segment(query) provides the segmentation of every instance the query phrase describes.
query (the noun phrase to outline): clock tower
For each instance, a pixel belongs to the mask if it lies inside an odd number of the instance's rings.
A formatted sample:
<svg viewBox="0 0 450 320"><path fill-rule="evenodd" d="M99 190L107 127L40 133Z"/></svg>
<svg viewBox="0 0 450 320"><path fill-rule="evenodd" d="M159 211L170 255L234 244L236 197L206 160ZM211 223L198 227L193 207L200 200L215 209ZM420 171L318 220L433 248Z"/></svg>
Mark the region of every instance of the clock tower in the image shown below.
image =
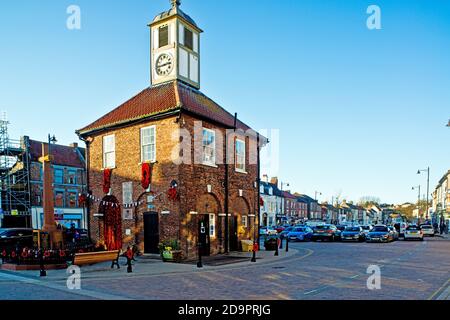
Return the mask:
<svg viewBox="0 0 450 320"><path fill-rule="evenodd" d="M203 31L199 28L193 19L191 18L180 9L180 0L171 0L171 9L156 16L152 23L149 26L151 30L151 80L153 86L170 81L179 80L197 89L200 89L200 35Z"/></svg>

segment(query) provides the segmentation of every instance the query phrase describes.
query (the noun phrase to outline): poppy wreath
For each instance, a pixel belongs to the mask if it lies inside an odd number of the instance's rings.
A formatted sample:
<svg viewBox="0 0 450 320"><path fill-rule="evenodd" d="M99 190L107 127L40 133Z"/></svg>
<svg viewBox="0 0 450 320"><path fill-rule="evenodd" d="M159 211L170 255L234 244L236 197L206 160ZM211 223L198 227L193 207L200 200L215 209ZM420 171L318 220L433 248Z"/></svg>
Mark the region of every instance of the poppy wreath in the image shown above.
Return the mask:
<svg viewBox="0 0 450 320"><path fill-rule="evenodd" d="M103 192L106 194L108 194L110 190L111 186L111 178L112 170L110 169L105 169L103 173Z"/></svg>
<svg viewBox="0 0 450 320"><path fill-rule="evenodd" d="M80 194L79 198L78 199L79 205L81 206L85 205L87 200L87 196L84 194Z"/></svg>
<svg viewBox="0 0 450 320"><path fill-rule="evenodd" d="M16 258L16 254L17 255L15 251L12 251L11 254L11 258L14 258L12 259Z"/></svg>
<svg viewBox="0 0 450 320"><path fill-rule="evenodd" d="M264 201L262 197L260 197L260 206L264 206Z"/></svg>
<svg viewBox="0 0 450 320"><path fill-rule="evenodd" d="M3 250L2 255L2 257L6 258L7 254L6 250Z"/></svg>
<svg viewBox="0 0 450 320"><path fill-rule="evenodd" d="M66 256L66 254L64 250L60 250L59 252L59 256L62 258Z"/></svg>
<svg viewBox="0 0 450 320"><path fill-rule="evenodd" d="M50 251L46 250L44 253L44 257L48 258L48 256L49 258L51 254Z"/></svg>
<svg viewBox="0 0 450 320"><path fill-rule="evenodd" d="M21 257L25 259L28 258L28 251L25 249L24 249L21 254Z"/></svg>
<svg viewBox="0 0 450 320"><path fill-rule="evenodd" d="M144 189L148 189L151 183L152 173L152 168L150 163L143 163L142 165L142 169L141 184Z"/></svg>

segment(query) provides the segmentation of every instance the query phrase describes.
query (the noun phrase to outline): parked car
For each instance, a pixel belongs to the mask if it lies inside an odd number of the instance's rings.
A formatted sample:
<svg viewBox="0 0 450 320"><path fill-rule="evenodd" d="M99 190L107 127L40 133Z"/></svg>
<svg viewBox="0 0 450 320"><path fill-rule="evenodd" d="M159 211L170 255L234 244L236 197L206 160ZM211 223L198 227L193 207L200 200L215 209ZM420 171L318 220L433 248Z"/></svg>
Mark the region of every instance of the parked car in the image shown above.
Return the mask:
<svg viewBox="0 0 450 320"><path fill-rule="evenodd" d="M393 226L388 226L388 230L389 229L393 236L393 240L395 241L399 240L399 233L395 227Z"/></svg>
<svg viewBox="0 0 450 320"><path fill-rule="evenodd" d="M435 231L432 225L428 225L428 224L426 225L421 225L420 228L423 233L424 236L429 236L434 237L435 235Z"/></svg>
<svg viewBox="0 0 450 320"><path fill-rule="evenodd" d="M272 227L260 227L260 235L276 235L279 233Z"/></svg>
<svg viewBox="0 0 450 320"><path fill-rule="evenodd" d="M398 225L400 225L399 235L400 237L404 237L405 232L408 226L409 225L405 222L402 222Z"/></svg>
<svg viewBox="0 0 450 320"><path fill-rule="evenodd" d="M289 232L293 231L294 228L296 228L291 226L286 228L285 228L279 235L281 239L285 239Z"/></svg>
<svg viewBox="0 0 450 320"><path fill-rule="evenodd" d="M393 241L394 237L392 233L386 225L377 225L367 234L366 238L366 242L389 242Z"/></svg>
<svg viewBox="0 0 450 320"><path fill-rule="evenodd" d="M17 247L21 248L25 247L29 247L29 248L33 247L33 229L17 228L10 229L0 229L0 250L9 250L13 249Z"/></svg>
<svg viewBox="0 0 450 320"><path fill-rule="evenodd" d="M364 225L360 227L362 228L365 235L366 237L367 235L373 228L371 225Z"/></svg>
<svg viewBox="0 0 450 320"><path fill-rule="evenodd" d="M307 227L295 227L292 231L287 234L287 238L291 241L310 241L313 235L313 231L311 228Z"/></svg>
<svg viewBox="0 0 450 320"><path fill-rule="evenodd" d="M317 225L313 230L312 241L325 240L333 241L340 240L341 236L341 232L333 225Z"/></svg>
<svg viewBox="0 0 450 320"><path fill-rule="evenodd" d="M363 228L358 226L354 226L356 227L348 227L341 233L341 237L342 241L356 241L360 242L365 241L366 235L364 232Z"/></svg>
<svg viewBox="0 0 450 320"><path fill-rule="evenodd" d="M419 226L413 225L409 225L405 232L404 239L407 240L418 240L422 241L424 240L424 236L423 232L420 228Z"/></svg>
<svg viewBox="0 0 450 320"><path fill-rule="evenodd" d="M278 232L276 233L281 233L286 227L287 226L277 226L273 228Z"/></svg>
<svg viewBox="0 0 450 320"><path fill-rule="evenodd" d="M345 232L345 229L349 226L343 225L337 225L336 227L340 232L341 230L341 234L344 230Z"/></svg>

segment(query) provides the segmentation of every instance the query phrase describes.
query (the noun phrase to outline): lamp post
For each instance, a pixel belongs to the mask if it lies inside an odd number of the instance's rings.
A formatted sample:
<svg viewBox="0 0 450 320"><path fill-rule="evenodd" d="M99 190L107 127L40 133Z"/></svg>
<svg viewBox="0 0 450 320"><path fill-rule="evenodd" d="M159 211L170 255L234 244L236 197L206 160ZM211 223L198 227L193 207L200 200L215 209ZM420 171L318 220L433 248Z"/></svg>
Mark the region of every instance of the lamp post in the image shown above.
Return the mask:
<svg viewBox="0 0 450 320"><path fill-rule="evenodd" d="M426 217L427 221L429 218L428 213L429 215L429 189L430 171L430 167L429 167L426 169L421 170L419 169L417 173L419 175L423 172L427 172L427 187L426 204Z"/></svg>
<svg viewBox="0 0 450 320"><path fill-rule="evenodd" d="M317 200L317 196L318 194L321 195L323 194L319 191L315 191L315 200Z"/></svg>
<svg viewBox="0 0 450 320"><path fill-rule="evenodd" d="M418 211L417 218L419 224L420 208L420 197L421 191L421 187L420 185L418 186L412 187L412 190L414 190L418 189L418 196L417 209Z"/></svg>
<svg viewBox="0 0 450 320"><path fill-rule="evenodd" d="M286 204L285 202L282 202L281 211L282 211L281 214L283 214L283 212L286 217L287 219ZM283 186L285 186L289 187L290 185L290 183L283 183L281 180L281 190L283 195L284 188L283 190Z"/></svg>

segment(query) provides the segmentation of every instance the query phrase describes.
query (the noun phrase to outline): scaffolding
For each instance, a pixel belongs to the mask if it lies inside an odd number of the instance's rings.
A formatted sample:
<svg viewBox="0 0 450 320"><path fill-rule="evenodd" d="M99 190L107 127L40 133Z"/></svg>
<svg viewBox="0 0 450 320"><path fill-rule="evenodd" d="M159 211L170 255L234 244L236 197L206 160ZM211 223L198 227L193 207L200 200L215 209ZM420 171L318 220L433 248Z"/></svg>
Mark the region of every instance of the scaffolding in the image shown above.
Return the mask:
<svg viewBox="0 0 450 320"><path fill-rule="evenodd" d="M5 113L0 118L0 182L1 192L0 203L3 216L31 216L31 210L30 167L29 140L26 136L19 140L14 140L9 138L8 129L9 122L7 121Z"/></svg>

